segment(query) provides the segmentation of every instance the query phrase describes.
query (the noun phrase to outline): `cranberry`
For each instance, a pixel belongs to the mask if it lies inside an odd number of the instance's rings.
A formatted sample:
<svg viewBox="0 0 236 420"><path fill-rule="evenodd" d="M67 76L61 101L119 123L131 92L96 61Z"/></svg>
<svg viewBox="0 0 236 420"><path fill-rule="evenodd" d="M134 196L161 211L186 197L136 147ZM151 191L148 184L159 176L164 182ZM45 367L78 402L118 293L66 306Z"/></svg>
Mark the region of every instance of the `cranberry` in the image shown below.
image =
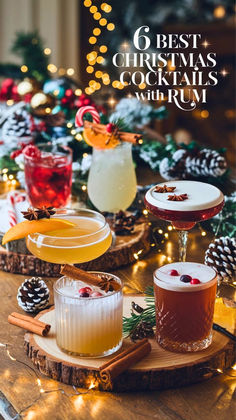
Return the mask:
<svg viewBox="0 0 236 420"><path fill-rule="evenodd" d="M108 133L112 133L115 127L115 125L111 123L108 123L106 126L106 130Z"/></svg>
<svg viewBox="0 0 236 420"><path fill-rule="evenodd" d="M24 148L24 154L28 157L34 158L32 159L40 158L41 154L39 149L35 146L33 145L29 145Z"/></svg>
<svg viewBox="0 0 236 420"><path fill-rule="evenodd" d="M185 283L190 283L192 279L192 277L188 275L181 275L180 280L181 281Z"/></svg>
<svg viewBox="0 0 236 420"><path fill-rule="evenodd" d="M199 284L202 282L200 280L196 278L192 278L192 281L191 279L190 284Z"/></svg>
<svg viewBox="0 0 236 420"><path fill-rule="evenodd" d="M86 293L90 294L92 291L93 290L89 287L84 287L80 289L79 290L80 295L81 294Z"/></svg>
<svg viewBox="0 0 236 420"><path fill-rule="evenodd" d="M90 297L98 297L103 296L102 293L94 291L94 292L91 293Z"/></svg>
<svg viewBox="0 0 236 420"><path fill-rule="evenodd" d="M11 151L10 158L13 159L14 159L19 156L22 152L22 150L16 150L12 152Z"/></svg>
<svg viewBox="0 0 236 420"><path fill-rule="evenodd" d="M85 292L81 293L80 292L80 297L89 297L90 296L89 293Z"/></svg>
<svg viewBox="0 0 236 420"><path fill-rule="evenodd" d="M171 270L170 270L168 274L171 276L179 276L179 274L177 270L173 269Z"/></svg>

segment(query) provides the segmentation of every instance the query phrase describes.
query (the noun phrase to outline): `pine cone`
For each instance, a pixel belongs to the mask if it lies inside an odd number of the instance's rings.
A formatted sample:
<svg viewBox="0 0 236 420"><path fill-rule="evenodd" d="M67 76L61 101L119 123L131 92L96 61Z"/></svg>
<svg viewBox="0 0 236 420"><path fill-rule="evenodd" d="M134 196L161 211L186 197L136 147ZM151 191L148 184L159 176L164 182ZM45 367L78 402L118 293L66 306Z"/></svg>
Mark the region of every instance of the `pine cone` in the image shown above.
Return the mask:
<svg viewBox="0 0 236 420"><path fill-rule="evenodd" d="M186 171L189 175L196 177L201 176L208 176L217 177L223 175L227 168L227 164L225 158L216 151L208 149L201 149L195 157L187 156L185 161Z"/></svg>
<svg viewBox="0 0 236 420"><path fill-rule="evenodd" d="M191 152L191 153L184 149L179 149L172 155L171 160L164 158L160 163L159 170L162 177L167 180L180 179L193 179L199 177L209 177L207 176L218 177L223 175L227 168L227 164L225 158L216 151L208 149L197 150L197 152Z"/></svg>
<svg viewBox="0 0 236 420"><path fill-rule="evenodd" d="M205 254L205 264L211 266L217 270L218 274L221 278L226 277L231 277L235 274L236 268L236 240L227 236L225 237L221 237L213 241L209 246Z"/></svg>
<svg viewBox="0 0 236 420"><path fill-rule="evenodd" d="M7 119L4 125L4 133L6 136L19 138L22 137L27 137L31 136L31 132L30 128L31 124L28 112L24 109L19 109L12 115Z"/></svg>
<svg viewBox="0 0 236 420"><path fill-rule="evenodd" d="M171 164L168 158L164 158L160 163L159 170L160 174L164 179L168 180L181 179L185 179L186 177L185 159L187 154L186 150L182 149L179 149L172 155Z"/></svg>
<svg viewBox="0 0 236 420"><path fill-rule="evenodd" d="M132 331L130 335L131 340L134 341L148 337L152 337L154 336L154 332L152 327L150 323L145 321L141 320L137 325Z"/></svg>
<svg viewBox="0 0 236 420"><path fill-rule="evenodd" d="M25 280L21 285L18 290L17 298L18 304L24 311L29 312L37 312L44 308L48 305L49 301L49 290L46 284L41 277L34 277Z"/></svg>

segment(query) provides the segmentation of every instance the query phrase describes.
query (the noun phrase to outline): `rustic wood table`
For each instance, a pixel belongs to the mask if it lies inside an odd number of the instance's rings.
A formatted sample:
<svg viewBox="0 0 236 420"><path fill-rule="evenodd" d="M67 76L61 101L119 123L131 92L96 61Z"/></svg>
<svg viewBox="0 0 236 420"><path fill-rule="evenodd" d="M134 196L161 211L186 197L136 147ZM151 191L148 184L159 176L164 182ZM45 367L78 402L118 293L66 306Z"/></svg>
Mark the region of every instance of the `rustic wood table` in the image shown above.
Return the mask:
<svg viewBox="0 0 236 420"><path fill-rule="evenodd" d="M7 315L13 311L22 312L17 304L16 298L17 290L23 280L24 276L7 273L0 271L0 343L9 343L10 355L23 362L22 364L10 359L5 349L0 346L0 419L11 419L23 410L21 417L30 420L145 420L149 419L166 420L235 420L236 406L236 379L224 374L220 374L207 381L183 388L152 392L140 393L109 393L92 390L84 395L69 397L60 391L56 392L40 394L35 375L31 369L24 364L33 367L31 360L27 358L23 348L23 330L7 323ZM156 249L149 253L145 258L130 266L118 270L114 273L122 278L125 284L124 293L142 293L148 285L152 285L152 273L158 266L169 262L167 258L178 260L178 248L177 233L173 231L161 246L162 251L158 253ZM202 237L200 230L196 228L190 232L188 248L188 260L203 262L205 252L212 238L210 234ZM69 394L74 392L73 388L55 381L39 374L43 389L48 390L55 390L59 389ZM143 184L160 181L158 174L154 177L152 172L146 169L139 171L139 176ZM236 293L232 287L225 287L222 292L224 296L236 300ZM55 280L48 279L48 285L51 290ZM230 370L230 374L236 375L235 371Z"/></svg>
<svg viewBox="0 0 236 420"><path fill-rule="evenodd" d="M49 393L39 394L39 388L36 382L36 377L30 368L9 358L5 349L0 347L0 418L10 419L30 405L31 407L22 413L22 418L30 420L72 420L76 419L85 420L95 419L100 420L134 420L150 419L171 420L194 420L207 419L234 420L236 411L235 393L236 379L224 374L219 375L205 382L183 388L155 392L118 394L110 393L104 393L94 390L84 395L74 396L69 398L60 391ZM32 367L32 363L25 354L23 347L23 330L11 325L7 321L8 314L13 311L21 311L17 305L16 299L17 289L23 280L24 276L0 272L1 308L1 314L0 343L9 343L10 355ZM159 265L167 262L167 252L169 258L177 258L178 249L176 239L176 232L169 232L169 239L165 243L162 252L153 251L143 260L138 261L133 265L117 270L116 274L125 281L125 293L139 293L152 283L152 272ZM190 234L188 254L188 260L202 262L204 253L211 239L210 235L202 237L199 230L195 229ZM43 389L48 390L55 390L59 388L69 394L74 392L73 388L55 381L39 374ZM232 286L223 291L226 295L233 292ZM49 279L48 284L51 289L55 280ZM4 410L4 406L8 406L8 414L1 414Z"/></svg>

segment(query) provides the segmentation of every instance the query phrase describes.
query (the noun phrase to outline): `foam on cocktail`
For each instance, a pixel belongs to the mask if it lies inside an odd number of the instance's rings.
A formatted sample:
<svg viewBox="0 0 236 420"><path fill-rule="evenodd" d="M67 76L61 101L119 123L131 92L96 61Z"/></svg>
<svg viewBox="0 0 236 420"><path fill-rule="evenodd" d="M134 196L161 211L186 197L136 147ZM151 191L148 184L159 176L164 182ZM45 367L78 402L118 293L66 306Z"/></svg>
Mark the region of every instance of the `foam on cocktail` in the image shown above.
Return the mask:
<svg viewBox="0 0 236 420"><path fill-rule="evenodd" d="M98 292L102 295L98 297L95 297L81 298L81 302L85 302L88 299L97 299L102 297L103 296L107 296L112 294L114 292L106 292L100 288L96 286L92 286L89 284L84 283L86 282L79 281L73 280L75 281L71 281L71 284L58 288L58 292L63 294L65 297L72 298L80 298L80 295L79 291L81 288L88 287L93 291L91 292Z"/></svg>
<svg viewBox="0 0 236 420"><path fill-rule="evenodd" d="M191 262L178 262L166 265L156 270L154 274L154 280L155 284L164 289L168 290L184 292L188 292L205 289L211 286L215 282L216 274L215 270L212 268L203 264ZM181 275L188 275L192 277L200 280L200 284L195 284L185 283L180 280ZM176 270L179 275L177 276L170 275L171 270Z"/></svg>
<svg viewBox="0 0 236 420"><path fill-rule="evenodd" d="M210 184L194 181L174 181L166 182L158 184L158 186L164 186L164 185L176 187L173 193L161 193L155 192L155 187L151 188L147 193L145 198L148 203L161 209L167 210L180 211L193 211L202 210L214 207L219 205L224 200L224 196L220 190L214 186ZM183 194L187 194L188 198L183 201L168 201L168 195L172 195L174 194L179 195Z"/></svg>

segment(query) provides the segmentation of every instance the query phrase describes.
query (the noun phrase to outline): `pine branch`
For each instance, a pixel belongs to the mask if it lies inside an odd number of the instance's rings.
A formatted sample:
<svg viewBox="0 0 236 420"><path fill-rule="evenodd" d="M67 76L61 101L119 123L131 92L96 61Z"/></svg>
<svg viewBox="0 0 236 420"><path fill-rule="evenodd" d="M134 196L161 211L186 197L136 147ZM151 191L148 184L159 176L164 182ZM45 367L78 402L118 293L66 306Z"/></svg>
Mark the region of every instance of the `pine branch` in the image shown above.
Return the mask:
<svg viewBox="0 0 236 420"><path fill-rule="evenodd" d="M147 322L152 326L150 327L154 327L156 323L155 313L155 309L154 296L153 286L149 286L146 290L145 292L148 296L145 297L145 302L147 303L147 307L143 309L144 310L140 313L136 314L132 309L131 312L131 316L129 317L123 317L123 334L127 337L131 334L141 321Z"/></svg>

